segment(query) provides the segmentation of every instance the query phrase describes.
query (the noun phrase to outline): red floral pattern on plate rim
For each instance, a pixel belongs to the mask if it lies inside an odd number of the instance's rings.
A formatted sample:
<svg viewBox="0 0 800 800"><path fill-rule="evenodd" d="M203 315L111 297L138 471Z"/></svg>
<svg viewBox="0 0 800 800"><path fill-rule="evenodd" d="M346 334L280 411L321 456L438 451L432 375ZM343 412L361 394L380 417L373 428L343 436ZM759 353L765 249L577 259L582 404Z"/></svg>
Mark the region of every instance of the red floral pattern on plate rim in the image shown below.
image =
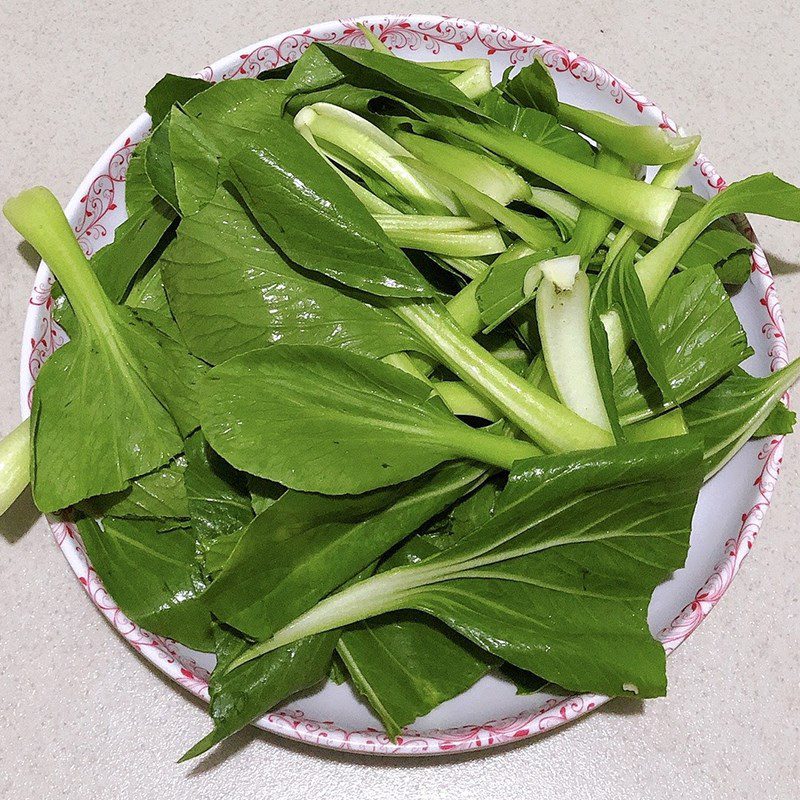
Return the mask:
<svg viewBox="0 0 800 800"><path fill-rule="evenodd" d="M555 43L497 25L459 18L413 15L363 18L363 22L393 50L421 51L433 55L446 52L456 57L466 44L483 48L488 56L501 54L510 65L525 64L537 56L554 72L567 74L608 94L616 104L630 103L662 128L676 130L675 123L650 100L592 61ZM379 729L347 730L331 722L310 720L300 711L287 710L270 713L258 720L259 727L304 742L339 749L395 755L436 755L500 745L546 732L586 714L606 702L607 697L586 694L552 699L533 711L476 725L417 733L409 729L394 743ZM758 455L757 502L742 515L739 533L727 541L723 553L696 596L658 636L669 654L682 644L701 623L727 590L758 535L780 472L784 437L775 437L764 443ZM208 671L177 651L173 642L141 629L121 612L105 589L88 560L73 524L50 520L54 538L92 601L122 636L140 653L194 695L208 700ZM118 186L124 182L128 159L148 124L146 116L138 118L93 169L67 208L77 237L88 256L96 250L118 223L110 224ZM317 41L365 46L366 42L354 19L341 19L273 37L204 68L196 75L210 81L250 76L297 59L310 44ZM31 294L21 363L22 409L27 415L33 383L44 360L64 341L64 333L49 319L51 277L47 268L41 268ZM782 316L771 272L763 252L745 220L746 232L756 244L752 257L751 280L759 291L767 319L761 328L773 372L789 362ZM700 155L695 165L711 190L721 191L727 186L708 159Z"/></svg>

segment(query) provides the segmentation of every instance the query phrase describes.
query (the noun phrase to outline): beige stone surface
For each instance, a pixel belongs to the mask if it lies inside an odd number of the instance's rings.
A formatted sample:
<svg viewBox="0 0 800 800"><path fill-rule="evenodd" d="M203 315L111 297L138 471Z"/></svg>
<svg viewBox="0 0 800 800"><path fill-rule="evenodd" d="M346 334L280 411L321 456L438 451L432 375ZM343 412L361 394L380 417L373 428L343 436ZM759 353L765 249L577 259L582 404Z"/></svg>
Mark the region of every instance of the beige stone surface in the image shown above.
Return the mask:
<svg viewBox="0 0 800 800"><path fill-rule="evenodd" d="M800 796L798 538L800 494L800 439L788 443L783 477L757 547L720 607L669 663L670 698L645 704L618 702L558 733L502 750L443 760L380 760L322 752L248 729L199 763L176 766L175 759L208 725L203 709L147 665L114 634L86 598L26 497L0 523L0 796L6 800L93 797L130 800L197 798L457 798L505 797L636 800L668 798L795 798ZM50 186L64 203L106 144L140 110L145 90L166 71L187 72L266 35L327 18L388 10L361 3L338 4L309 0L287 4L142 1L135 3L2 0L0 16L5 75L0 88L0 198L38 182ZM729 180L770 169L799 184L800 74L795 58L800 32L800 12L794 0L650 3L552 1L487 3L464 0L449 5L449 13L494 20L553 39L591 56L655 99L681 123L704 134L704 149ZM32 275L32 260L8 225L0 227L0 431L16 425L19 339ZM777 272L790 342L800 340L800 226L756 219L756 228ZM405 0L403 11L430 11L429 5Z"/></svg>

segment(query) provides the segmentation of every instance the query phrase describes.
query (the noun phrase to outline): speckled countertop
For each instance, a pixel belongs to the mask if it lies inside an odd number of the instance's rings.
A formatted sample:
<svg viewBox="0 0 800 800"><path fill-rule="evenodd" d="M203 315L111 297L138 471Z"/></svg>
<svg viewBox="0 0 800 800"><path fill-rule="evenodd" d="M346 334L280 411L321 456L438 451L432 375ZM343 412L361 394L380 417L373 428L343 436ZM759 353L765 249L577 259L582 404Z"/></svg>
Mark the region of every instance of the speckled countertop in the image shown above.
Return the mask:
<svg viewBox="0 0 800 800"><path fill-rule="evenodd" d="M800 796L800 684L798 677L800 587L800 438L788 442L782 479L757 546L714 615L669 662L670 697L645 704L622 700L553 734L501 750L443 760L379 760L320 751L247 729L200 763L176 766L175 759L208 725L201 707L146 664L115 635L87 599L26 496L0 522L0 796L6 800L94 797L127 800L238 798L461 798L502 797L638 800L669 798L795 798ZM49 185L63 202L112 138L140 111L144 92L166 71L187 73L258 38L320 20L389 10L365 5L302 0L291 4L185 2L89 3L4 0L0 13L6 76L0 87L0 199L36 182ZM589 56L652 97L686 127L704 133L704 150L729 180L770 169L799 184L800 74L793 57L800 39L800 14L794 0L660 3L608 1L600 4L510 0L502 5L464 0L445 9L452 14L493 20L552 39ZM18 354L21 328L32 277L33 258L7 224L0 225L0 431L7 432L18 420ZM754 224L776 273L792 354L800 337L800 227L757 218ZM400 11L441 11L407 0Z"/></svg>

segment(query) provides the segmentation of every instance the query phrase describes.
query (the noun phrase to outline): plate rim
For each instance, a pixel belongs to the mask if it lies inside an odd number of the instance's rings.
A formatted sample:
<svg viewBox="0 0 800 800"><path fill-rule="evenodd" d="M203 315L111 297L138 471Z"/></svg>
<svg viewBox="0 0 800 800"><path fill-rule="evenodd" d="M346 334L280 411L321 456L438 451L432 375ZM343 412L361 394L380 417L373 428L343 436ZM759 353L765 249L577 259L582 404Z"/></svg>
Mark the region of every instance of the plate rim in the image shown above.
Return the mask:
<svg viewBox="0 0 800 800"><path fill-rule="evenodd" d="M644 118L668 130L677 130L675 123L652 101L591 60L553 42L492 23L439 15L400 14L346 18L318 23L266 38L203 67L195 76L214 81L259 74L265 66L276 66L295 59L313 40L360 45L366 43L355 22L367 24L382 40L399 49L422 50L435 57L447 47L458 53L465 44L483 44L488 55L507 53L509 65L526 64L537 54L551 70L567 73L610 95L618 105L630 101ZM405 731L392 743L381 729L347 730L330 721L315 721L292 709L267 714L253 724L279 735L327 748L396 756L439 755L497 746L544 733L572 721L601 706L609 699L601 695L577 694L563 699L552 698L536 710L481 724L421 732ZM761 528L781 468L784 436L767 439L756 457L761 466L753 484L758 486L758 501L743 515L740 530L728 539L719 560L690 603L658 635L669 655L697 629L732 583ZM208 701L208 671L177 651L173 642L140 629L121 612L105 589L85 554L74 525L48 518L54 538L90 598L116 630L147 660L194 695ZM104 220L114 209L115 183L123 182L130 152L150 128L150 117L143 112L116 138L84 178L65 209L78 239L88 254L107 233ZM47 314L52 277L45 264L39 265L24 322L20 367L20 410L23 419L29 415L30 392L40 365L64 339ZM749 223L746 230L754 245L750 276L770 320L762 328L772 372L789 362L783 322L773 275ZM708 158L699 154L696 164L711 190L720 191L727 185Z"/></svg>

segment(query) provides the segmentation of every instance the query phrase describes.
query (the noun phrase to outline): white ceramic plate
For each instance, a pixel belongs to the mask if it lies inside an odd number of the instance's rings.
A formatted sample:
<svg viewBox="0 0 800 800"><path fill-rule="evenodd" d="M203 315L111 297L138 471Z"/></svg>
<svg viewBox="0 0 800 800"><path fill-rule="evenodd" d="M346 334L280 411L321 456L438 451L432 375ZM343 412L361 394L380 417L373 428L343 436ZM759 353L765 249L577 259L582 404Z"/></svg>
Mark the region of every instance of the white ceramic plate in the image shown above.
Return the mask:
<svg viewBox="0 0 800 800"><path fill-rule="evenodd" d="M325 685L264 716L256 725L281 735L326 747L396 755L438 754L498 745L544 732L576 718L601 705L607 698L591 695L560 697L544 693L518 697L510 683L489 675L471 689L420 719L394 743L389 741L377 719L348 686ZM687 565L656 590L649 612L650 627L670 653L701 623L729 586L754 541L767 510L781 464L782 438L750 443L702 490L693 525ZM539 54L553 74L561 98L573 104L608 112L628 121L675 129L674 123L657 106L603 68L561 46L493 24L453 18L416 15L366 18L362 20L396 53L413 60L490 57L495 79L510 65L524 65ZM51 521L54 538L92 600L130 645L188 691L207 700L207 681L214 658L145 632L125 617L103 588L72 525ZM148 132L150 120L144 113L119 136L85 178L66 210L82 247L88 255L113 239L113 231L124 219L125 172L132 149ZM733 299L755 353L746 365L749 371L762 375L787 363L782 321L772 276L761 248L753 252L751 281ZM268 38L203 68L197 75L211 81L237 79L296 59L311 42L320 41L366 46L354 20L339 20ZM21 367L21 411L27 417L32 387L41 364L65 338L51 320L49 310L50 271L43 264L37 273L24 328ZM706 157L700 156L685 178L696 191L709 197L726 185Z"/></svg>

